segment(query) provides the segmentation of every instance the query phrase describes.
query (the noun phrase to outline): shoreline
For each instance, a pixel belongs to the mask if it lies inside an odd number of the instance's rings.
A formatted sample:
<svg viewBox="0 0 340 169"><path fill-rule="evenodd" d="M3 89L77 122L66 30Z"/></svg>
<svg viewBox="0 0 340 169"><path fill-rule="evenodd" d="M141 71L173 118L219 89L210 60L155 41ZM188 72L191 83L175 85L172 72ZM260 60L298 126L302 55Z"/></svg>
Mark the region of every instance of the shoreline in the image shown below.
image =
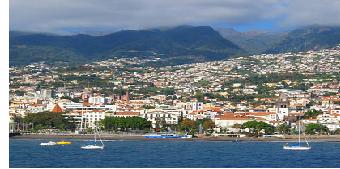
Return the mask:
<svg viewBox="0 0 340 169"><path fill-rule="evenodd" d="M163 138L159 139L155 138L146 138L142 135L127 135L113 134L108 135L101 135L101 138L103 141L108 140L131 140L154 141L159 141L163 140L170 141L168 140L175 141L179 140L184 141L231 141L235 142L244 141L261 141L268 142L272 141L277 142L285 141L290 142L295 142L299 137L292 135L285 136L285 138L274 137L268 138L264 138L244 137L240 138L224 136L216 136L218 137L210 136L204 136L196 138L177 139L175 138ZM58 140L68 139L90 140L94 138L93 134L82 135L80 134L66 134L62 135L54 134L26 134L22 135L9 137L9 139L60 139ZM320 135L316 136L308 136L306 137L309 142L340 142L340 135ZM305 137L301 137L301 141L305 139Z"/></svg>

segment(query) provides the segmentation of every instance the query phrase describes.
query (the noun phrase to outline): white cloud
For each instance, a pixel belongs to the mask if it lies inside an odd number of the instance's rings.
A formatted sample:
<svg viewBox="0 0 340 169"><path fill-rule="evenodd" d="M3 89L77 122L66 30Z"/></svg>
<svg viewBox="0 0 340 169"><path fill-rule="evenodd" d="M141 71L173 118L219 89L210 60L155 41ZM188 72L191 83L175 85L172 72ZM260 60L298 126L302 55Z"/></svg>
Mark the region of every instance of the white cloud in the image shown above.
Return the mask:
<svg viewBox="0 0 340 169"><path fill-rule="evenodd" d="M287 2L283 7L283 11L286 16L282 21L281 26L302 26L315 24L324 25L340 25L340 1L338 0L293 0Z"/></svg>
<svg viewBox="0 0 340 169"><path fill-rule="evenodd" d="M339 24L340 20L334 18L340 18L337 9L340 9L339 1L333 0L320 1L298 0L285 1L275 0L215 0L211 1L205 0L121 0L108 1L90 0L10 0L10 30L17 30L43 31L52 32L59 32L70 31L71 29L84 31L89 30L109 30L132 29L139 29L166 26L173 26L185 24L190 25L207 25L215 23L225 23L229 25L245 24L249 23L264 22L267 20L278 20L280 26L288 27L290 26L308 24Z"/></svg>

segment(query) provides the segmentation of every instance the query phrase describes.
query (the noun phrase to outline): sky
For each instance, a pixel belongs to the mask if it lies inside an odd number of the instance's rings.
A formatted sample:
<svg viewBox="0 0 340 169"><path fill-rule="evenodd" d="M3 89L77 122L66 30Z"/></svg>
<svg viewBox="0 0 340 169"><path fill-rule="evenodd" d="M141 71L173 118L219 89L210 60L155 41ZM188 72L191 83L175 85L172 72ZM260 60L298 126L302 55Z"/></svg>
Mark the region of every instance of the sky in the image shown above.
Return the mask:
<svg viewBox="0 0 340 169"><path fill-rule="evenodd" d="M264 30L267 31L282 31L296 28L301 26L316 25L340 25L340 0L9 0L9 26L10 30L15 30L39 32L47 32L63 34L76 33L103 33L131 29L146 29L162 27L172 27L180 25L207 25L217 28L233 28L239 31Z"/></svg>

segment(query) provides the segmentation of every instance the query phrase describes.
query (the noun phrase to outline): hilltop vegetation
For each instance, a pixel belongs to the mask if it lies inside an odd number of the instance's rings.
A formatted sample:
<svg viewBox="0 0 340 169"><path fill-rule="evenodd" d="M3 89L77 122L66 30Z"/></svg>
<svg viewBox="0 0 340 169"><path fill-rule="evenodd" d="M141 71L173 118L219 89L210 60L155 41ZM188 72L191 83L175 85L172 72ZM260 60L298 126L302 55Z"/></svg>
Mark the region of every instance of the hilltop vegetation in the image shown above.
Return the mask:
<svg viewBox="0 0 340 169"><path fill-rule="evenodd" d="M333 47L340 43L340 27L330 26L314 26L300 28L287 32L238 32L234 30L226 29L218 29L219 33L209 26L182 26L166 29L136 30L125 30L102 36L93 36L80 34L71 36L62 36L50 34L17 32L13 31L10 32L10 65L16 66L25 65L36 62L44 61L51 64L55 63L59 64L64 63L75 65L101 60L111 59L115 57L120 58L134 57L151 59L160 58L162 59L147 63L146 66L160 66L184 64L217 60L221 60L236 56L244 56L252 54L267 53L275 53L294 52L310 50L315 50Z"/></svg>
<svg viewBox="0 0 340 169"><path fill-rule="evenodd" d="M188 63L203 60L217 60L233 56L246 53L236 45L224 38L210 27L204 26L195 27L189 26L181 26L175 28L163 30L131 30L121 31L103 36L78 35L72 36L61 36L41 34L19 34L15 32L10 32L10 65L23 65L39 61L56 62L54 61L75 62L80 63L89 61L107 59L115 57L159 57L164 59L171 58L178 58L172 62ZM179 60L180 56L191 57L191 59L185 60Z"/></svg>

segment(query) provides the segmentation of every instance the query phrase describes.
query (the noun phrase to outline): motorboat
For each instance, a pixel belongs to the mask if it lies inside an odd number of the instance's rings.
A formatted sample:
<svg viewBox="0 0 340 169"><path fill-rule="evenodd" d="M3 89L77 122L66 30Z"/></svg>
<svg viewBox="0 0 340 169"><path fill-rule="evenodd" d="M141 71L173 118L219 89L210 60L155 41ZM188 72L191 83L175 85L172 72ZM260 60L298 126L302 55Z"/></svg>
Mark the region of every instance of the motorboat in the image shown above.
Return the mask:
<svg viewBox="0 0 340 169"><path fill-rule="evenodd" d="M67 141L58 141L60 142L56 142L56 144L61 145L68 145L72 143L73 142Z"/></svg>
<svg viewBox="0 0 340 169"><path fill-rule="evenodd" d="M41 146L49 146L56 145L58 143L51 141L50 141L46 143L40 143Z"/></svg>

